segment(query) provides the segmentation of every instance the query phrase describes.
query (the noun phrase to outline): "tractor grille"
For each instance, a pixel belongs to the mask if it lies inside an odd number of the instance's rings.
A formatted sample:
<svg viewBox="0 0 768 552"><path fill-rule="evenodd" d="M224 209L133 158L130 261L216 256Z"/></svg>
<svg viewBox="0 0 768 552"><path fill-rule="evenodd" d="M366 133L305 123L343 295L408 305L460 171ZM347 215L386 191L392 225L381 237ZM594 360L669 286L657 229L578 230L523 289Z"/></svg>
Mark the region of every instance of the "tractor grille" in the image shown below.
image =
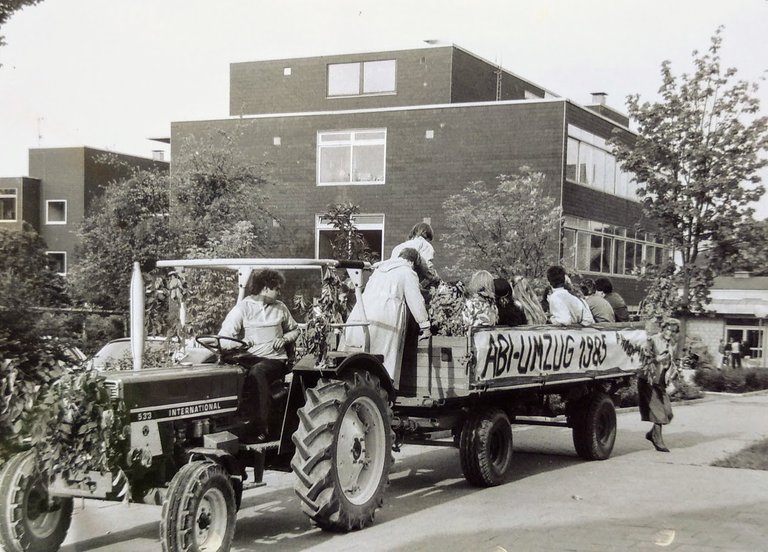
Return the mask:
<svg viewBox="0 0 768 552"><path fill-rule="evenodd" d="M120 382L116 380L105 380L104 385L106 388L111 399L118 399L120 396Z"/></svg>

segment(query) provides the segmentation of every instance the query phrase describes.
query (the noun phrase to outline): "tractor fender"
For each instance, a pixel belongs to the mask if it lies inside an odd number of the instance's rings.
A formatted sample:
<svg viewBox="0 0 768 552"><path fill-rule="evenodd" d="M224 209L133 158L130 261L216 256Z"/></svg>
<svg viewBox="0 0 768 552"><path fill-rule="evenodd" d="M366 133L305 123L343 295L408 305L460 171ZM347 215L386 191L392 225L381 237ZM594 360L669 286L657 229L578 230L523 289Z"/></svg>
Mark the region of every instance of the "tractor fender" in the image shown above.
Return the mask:
<svg viewBox="0 0 768 552"><path fill-rule="evenodd" d="M244 467L240 461L235 456L224 450L204 447L195 447L186 451L188 462L207 459L215 462L221 465L231 477L242 480L244 473Z"/></svg>
<svg viewBox="0 0 768 552"><path fill-rule="evenodd" d="M316 367L307 356L294 366L292 371L308 381L314 381L320 377L330 377L336 379L342 379L354 369L364 369L379 379L381 387L387 391L390 401L394 402L397 393L392 380L383 364L383 356L363 352L345 353L332 352L328 354L326 366L320 368Z"/></svg>

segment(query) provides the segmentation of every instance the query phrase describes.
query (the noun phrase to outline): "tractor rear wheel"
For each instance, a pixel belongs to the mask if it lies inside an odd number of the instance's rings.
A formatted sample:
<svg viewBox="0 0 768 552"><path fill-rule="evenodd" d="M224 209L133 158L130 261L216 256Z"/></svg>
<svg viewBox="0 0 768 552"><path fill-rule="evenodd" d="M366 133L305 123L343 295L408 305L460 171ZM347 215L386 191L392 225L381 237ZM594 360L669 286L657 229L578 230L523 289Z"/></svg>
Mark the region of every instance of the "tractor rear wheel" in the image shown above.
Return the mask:
<svg viewBox="0 0 768 552"><path fill-rule="evenodd" d="M291 464L296 477L295 490L301 501L303 510L321 529L344 532L363 528L372 523L376 510L381 507L393 460L391 452L393 439L389 400L377 377L364 370L354 371L346 380L320 379L316 386L307 390L305 406L298 410L299 426L292 438L296 448Z"/></svg>

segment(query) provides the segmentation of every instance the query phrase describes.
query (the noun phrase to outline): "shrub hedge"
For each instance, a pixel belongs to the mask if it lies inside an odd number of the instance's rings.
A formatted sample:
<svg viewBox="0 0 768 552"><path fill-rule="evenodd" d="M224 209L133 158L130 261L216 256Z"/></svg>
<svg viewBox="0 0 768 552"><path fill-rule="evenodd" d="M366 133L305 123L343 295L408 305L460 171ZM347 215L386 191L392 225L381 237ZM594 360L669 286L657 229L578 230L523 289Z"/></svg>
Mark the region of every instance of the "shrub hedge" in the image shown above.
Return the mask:
<svg viewBox="0 0 768 552"><path fill-rule="evenodd" d="M696 371L694 377L694 381L706 391L740 393L768 389L768 369L762 368L746 368L742 369L701 369Z"/></svg>

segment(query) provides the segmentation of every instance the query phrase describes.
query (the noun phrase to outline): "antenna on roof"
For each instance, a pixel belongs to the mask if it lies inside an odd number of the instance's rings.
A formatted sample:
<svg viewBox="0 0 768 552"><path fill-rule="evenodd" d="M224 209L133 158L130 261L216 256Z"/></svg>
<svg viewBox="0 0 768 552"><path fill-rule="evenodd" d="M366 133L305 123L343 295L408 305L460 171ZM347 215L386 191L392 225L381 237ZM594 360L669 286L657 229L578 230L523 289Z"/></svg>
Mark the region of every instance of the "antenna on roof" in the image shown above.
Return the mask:
<svg viewBox="0 0 768 552"><path fill-rule="evenodd" d="M496 90L495 101L501 101L502 83L502 77L503 71L502 66L500 61L496 70L495 69L496 79Z"/></svg>

